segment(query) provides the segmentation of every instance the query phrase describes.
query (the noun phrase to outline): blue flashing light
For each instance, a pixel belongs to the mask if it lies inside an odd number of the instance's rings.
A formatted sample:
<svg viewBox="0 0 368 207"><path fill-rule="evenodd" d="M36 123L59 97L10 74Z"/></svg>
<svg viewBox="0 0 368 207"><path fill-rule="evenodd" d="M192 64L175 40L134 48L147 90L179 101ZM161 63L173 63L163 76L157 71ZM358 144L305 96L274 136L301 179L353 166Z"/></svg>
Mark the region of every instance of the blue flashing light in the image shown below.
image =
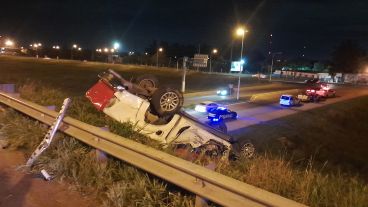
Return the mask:
<svg viewBox="0 0 368 207"><path fill-rule="evenodd" d="M215 118L213 118L212 121L215 122L219 121L219 119Z"/></svg>
<svg viewBox="0 0 368 207"><path fill-rule="evenodd" d="M228 108L223 107L219 107L216 109L222 110L226 110Z"/></svg>

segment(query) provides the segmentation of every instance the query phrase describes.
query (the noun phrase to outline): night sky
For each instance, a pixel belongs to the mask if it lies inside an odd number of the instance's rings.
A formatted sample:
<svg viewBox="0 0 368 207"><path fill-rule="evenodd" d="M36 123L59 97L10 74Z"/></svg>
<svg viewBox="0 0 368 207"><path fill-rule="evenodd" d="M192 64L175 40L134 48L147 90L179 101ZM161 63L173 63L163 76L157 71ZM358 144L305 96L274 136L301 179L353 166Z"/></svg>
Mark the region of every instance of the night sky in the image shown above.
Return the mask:
<svg viewBox="0 0 368 207"><path fill-rule="evenodd" d="M273 51L280 51L290 56L298 56L302 54L303 47L306 46L305 53L306 57L315 58L326 58L340 41L346 39L353 39L366 48L368 47L368 1L308 0L292 0L288 1L278 0L259 1L253 0L209 0L205 1L197 0L177 1L171 0L138 0L132 1L114 0L64 1L50 0L46 1L40 0L14 1L2 1L0 7L0 35L8 35L25 45L37 41L47 44L66 44L79 43L82 47L93 49L99 47L110 46L115 39L122 43L124 51L143 51L153 40L184 43L185 44L202 44L206 43L212 46L221 48L225 45L229 45L233 36L235 26L240 23L246 24L249 31L246 37L245 46L249 49L258 49L266 54L268 50L269 35L273 33Z"/></svg>

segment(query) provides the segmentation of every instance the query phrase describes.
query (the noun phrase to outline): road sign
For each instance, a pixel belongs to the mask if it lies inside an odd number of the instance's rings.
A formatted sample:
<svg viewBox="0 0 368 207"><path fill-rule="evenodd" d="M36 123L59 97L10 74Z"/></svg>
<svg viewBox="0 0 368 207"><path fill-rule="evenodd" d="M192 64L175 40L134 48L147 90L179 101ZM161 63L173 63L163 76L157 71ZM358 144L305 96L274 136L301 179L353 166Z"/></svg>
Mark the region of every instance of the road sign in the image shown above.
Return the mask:
<svg viewBox="0 0 368 207"><path fill-rule="evenodd" d="M240 61L233 61L231 64L231 70L229 71L234 72L239 72L243 70L242 66L243 66L242 62Z"/></svg>
<svg viewBox="0 0 368 207"><path fill-rule="evenodd" d="M193 62L193 66L196 67L205 67L203 68L207 67L208 55L204 54L195 54L194 57Z"/></svg>

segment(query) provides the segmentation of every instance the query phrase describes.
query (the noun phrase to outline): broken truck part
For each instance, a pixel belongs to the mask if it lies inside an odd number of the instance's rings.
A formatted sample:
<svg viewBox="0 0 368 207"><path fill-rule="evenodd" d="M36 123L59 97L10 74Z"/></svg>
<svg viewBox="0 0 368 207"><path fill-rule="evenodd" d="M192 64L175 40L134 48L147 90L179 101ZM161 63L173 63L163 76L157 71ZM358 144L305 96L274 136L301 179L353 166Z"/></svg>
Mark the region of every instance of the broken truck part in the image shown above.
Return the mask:
<svg viewBox="0 0 368 207"><path fill-rule="evenodd" d="M54 136L58 129L66 113L66 111L71 101L70 98L66 98L63 103L62 107L55 121L49 129L44 138L40 144L32 154L30 158L28 160L26 164L26 166L31 167L36 159L42 154L42 152L46 150L50 145L54 137Z"/></svg>

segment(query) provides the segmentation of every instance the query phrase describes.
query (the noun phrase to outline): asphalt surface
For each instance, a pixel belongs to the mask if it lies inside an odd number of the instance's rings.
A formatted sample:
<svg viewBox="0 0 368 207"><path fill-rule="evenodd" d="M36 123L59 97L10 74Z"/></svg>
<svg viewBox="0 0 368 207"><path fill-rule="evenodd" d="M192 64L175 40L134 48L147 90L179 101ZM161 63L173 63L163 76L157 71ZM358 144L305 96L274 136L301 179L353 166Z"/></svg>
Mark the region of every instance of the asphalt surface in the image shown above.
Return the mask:
<svg viewBox="0 0 368 207"><path fill-rule="evenodd" d="M242 87L241 86L239 98L243 100L248 100L251 96L255 94L264 93L272 91L276 91L283 90L299 88L301 87L300 84L294 84L274 83L268 83L270 84L252 85ZM235 100L236 96L236 89L233 90L235 90L232 96L218 96L215 91L208 91L195 93L185 94L184 97L184 106L187 106L200 103L204 101L224 102L232 102Z"/></svg>
<svg viewBox="0 0 368 207"><path fill-rule="evenodd" d="M238 112L238 120L229 120L225 122L227 126L228 132L229 135L241 133L245 129L250 126L275 119L281 118L290 115L324 106L338 102L347 100L355 98L361 96L368 95L368 87L349 87L339 86L335 88L336 92L336 97L327 99L318 103L304 103L300 106L290 107L283 107L278 104L279 99L275 98L274 102L265 105L263 104L259 104L246 101L226 105L229 109ZM191 109L187 110L187 114L188 113L204 123L208 123L207 114L197 112ZM269 92L277 92L280 88L273 87L268 89ZM250 93L250 91L242 91L242 96L244 96L244 93ZM306 86L299 86L300 89ZM200 97L201 100L207 97ZM260 92L255 90L255 93Z"/></svg>

